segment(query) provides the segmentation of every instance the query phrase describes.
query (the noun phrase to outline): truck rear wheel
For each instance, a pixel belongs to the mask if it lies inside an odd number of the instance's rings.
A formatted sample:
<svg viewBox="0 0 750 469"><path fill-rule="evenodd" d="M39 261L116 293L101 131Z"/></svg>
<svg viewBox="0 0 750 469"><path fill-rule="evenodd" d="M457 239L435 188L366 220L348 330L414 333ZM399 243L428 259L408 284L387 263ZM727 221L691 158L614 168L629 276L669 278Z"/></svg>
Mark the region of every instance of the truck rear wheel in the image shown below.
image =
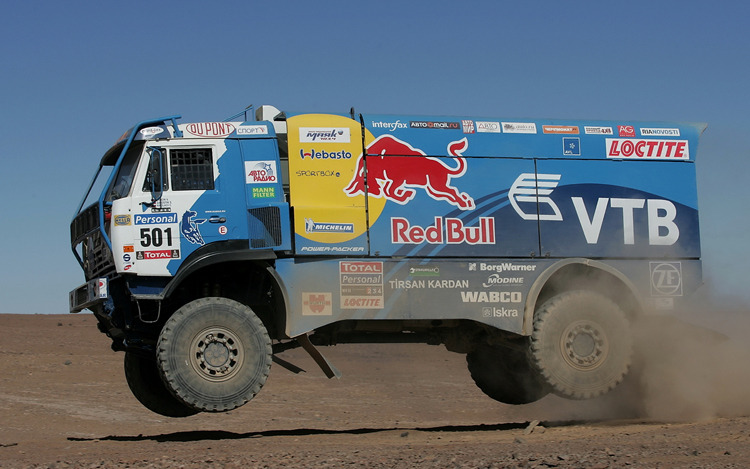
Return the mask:
<svg viewBox="0 0 750 469"><path fill-rule="evenodd" d="M129 352L125 352L124 367L126 380L131 391L138 401L150 410L158 414L169 417L185 417L195 415L198 411L187 406L175 397L163 383L155 358L150 358Z"/></svg>
<svg viewBox="0 0 750 469"><path fill-rule="evenodd" d="M532 351L534 363L556 394L573 399L593 398L605 394L619 384L627 373L631 361L632 343L629 324L621 308L609 299L597 293L582 290L565 292L553 297L542 305L536 312L532 337Z"/></svg>
<svg viewBox="0 0 750 469"><path fill-rule="evenodd" d="M228 411L244 405L259 392L266 380L270 369L272 352L270 338L262 322L248 306L229 299L212 297L195 300L178 309L163 327L158 341L157 352L158 365L168 386L176 396L188 406L199 411L214 412Z"/></svg>
<svg viewBox="0 0 750 469"><path fill-rule="evenodd" d="M515 405L527 404L536 401L549 394L549 387L536 369L531 364L527 352L499 346L482 345L467 354L467 362L470 373L477 386L489 397L503 403Z"/></svg>

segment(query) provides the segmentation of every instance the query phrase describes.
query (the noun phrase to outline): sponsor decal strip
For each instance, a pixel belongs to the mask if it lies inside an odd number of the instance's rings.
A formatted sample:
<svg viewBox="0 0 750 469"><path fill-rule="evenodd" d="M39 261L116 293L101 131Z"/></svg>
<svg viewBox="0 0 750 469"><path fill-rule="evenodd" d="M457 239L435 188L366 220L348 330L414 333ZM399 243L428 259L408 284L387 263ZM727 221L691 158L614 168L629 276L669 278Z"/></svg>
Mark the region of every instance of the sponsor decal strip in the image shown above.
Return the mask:
<svg viewBox="0 0 750 469"><path fill-rule="evenodd" d="M262 184L275 183L278 181L276 163L274 160L268 160L266 161L246 161L245 164L246 184Z"/></svg>
<svg viewBox="0 0 750 469"><path fill-rule="evenodd" d="M461 123L457 122L431 121L410 121L409 125L412 128L435 129L461 129Z"/></svg>
<svg viewBox="0 0 750 469"><path fill-rule="evenodd" d="M548 134L579 134L579 126L572 126L550 125L542 125L543 133Z"/></svg>
<svg viewBox="0 0 750 469"><path fill-rule="evenodd" d="M481 133L501 133L501 126L500 122L482 121L476 121L476 132Z"/></svg>
<svg viewBox="0 0 750 469"><path fill-rule="evenodd" d="M354 224L350 223L322 223L316 222L309 218L305 218L305 232L308 233L354 233Z"/></svg>
<svg viewBox="0 0 750 469"><path fill-rule="evenodd" d="M584 130L585 134L604 135L614 135L613 129L612 127L596 126L584 126Z"/></svg>
<svg viewBox="0 0 750 469"><path fill-rule="evenodd" d="M641 136L666 136L673 137L680 136L680 130L676 128L641 128L640 131Z"/></svg>
<svg viewBox="0 0 750 469"><path fill-rule="evenodd" d="M384 288L383 261L343 261L339 263L341 303L340 308L345 309L382 309L384 305Z"/></svg>
<svg viewBox="0 0 750 469"><path fill-rule="evenodd" d="M178 218L176 213L165 213L161 214L135 214L133 218L134 218L134 224L137 225L169 224L178 222Z"/></svg>
<svg viewBox="0 0 750 469"><path fill-rule="evenodd" d="M186 125L185 131L190 134L197 137L226 137L235 131L235 125L231 123L219 122L204 122L202 123L191 123Z"/></svg>
<svg viewBox="0 0 750 469"><path fill-rule="evenodd" d="M335 128L327 128L299 127L299 142L304 143L331 142L342 143L350 143L351 139L351 134L350 129L345 127Z"/></svg>
<svg viewBox="0 0 750 469"><path fill-rule="evenodd" d="M332 294L329 292L302 292L302 316L332 316Z"/></svg>
<svg viewBox="0 0 750 469"><path fill-rule="evenodd" d="M689 160L689 145L687 140L661 140L639 139L608 139L606 141L606 152L607 158L659 159L670 160Z"/></svg>
<svg viewBox="0 0 750 469"><path fill-rule="evenodd" d="M537 133L537 128L535 123L504 122L502 122L502 128L505 133L535 134Z"/></svg>
<svg viewBox="0 0 750 469"><path fill-rule="evenodd" d="M268 135L268 129L266 125L241 125L236 129L237 135Z"/></svg>

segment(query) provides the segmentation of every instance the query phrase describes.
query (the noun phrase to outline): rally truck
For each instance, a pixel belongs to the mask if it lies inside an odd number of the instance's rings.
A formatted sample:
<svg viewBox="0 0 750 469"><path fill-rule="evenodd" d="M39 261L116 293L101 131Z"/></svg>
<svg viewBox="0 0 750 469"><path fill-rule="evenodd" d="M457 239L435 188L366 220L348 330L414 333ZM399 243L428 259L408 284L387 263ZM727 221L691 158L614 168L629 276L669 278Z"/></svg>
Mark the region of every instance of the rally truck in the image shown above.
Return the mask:
<svg viewBox="0 0 750 469"><path fill-rule="evenodd" d="M70 293L70 312L91 310L116 351L124 351L125 377L135 397L153 412L172 417L232 410L254 398L266 381L272 361L296 369L273 355L302 346L330 378L341 375L319 347L343 343L420 343L438 345L465 355L472 379L489 397L508 404L530 403L550 393L573 399L595 398L615 388L631 370L632 344L630 326L638 316L678 309L701 283L701 270L695 160L702 124L655 122L458 117L343 113L339 114L283 112L272 106L259 106L222 122L180 123L178 115L142 121L126 131L104 155L71 224L71 247L85 274L85 283Z"/></svg>

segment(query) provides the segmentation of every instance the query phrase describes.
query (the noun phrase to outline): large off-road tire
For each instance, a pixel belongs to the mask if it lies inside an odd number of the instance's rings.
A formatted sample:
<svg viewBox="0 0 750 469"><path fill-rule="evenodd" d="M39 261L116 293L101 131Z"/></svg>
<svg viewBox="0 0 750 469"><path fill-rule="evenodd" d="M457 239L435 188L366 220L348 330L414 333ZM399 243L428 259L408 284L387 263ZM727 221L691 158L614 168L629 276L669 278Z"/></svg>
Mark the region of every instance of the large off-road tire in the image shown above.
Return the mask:
<svg viewBox="0 0 750 469"><path fill-rule="evenodd" d="M198 411L186 405L175 397L165 385L162 379L154 357L146 357L129 352L125 352L124 367L126 380L131 391L138 401L150 410L158 414L169 417L185 417L195 415Z"/></svg>
<svg viewBox="0 0 750 469"><path fill-rule="evenodd" d="M498 346L481 345L474 350L468 353L466 357L469 371L477 386L489 397L503 403L515 405L526 404L537 401L549 393L549 387L536 368L532 365L527 351Z"/></svg>
<svg viewBox="0 0 750 469"><path fill-rule="evenodd" d="M534 363L556 394L573 399L587 399L603 395L618 385L628 372L632 355L632 339L628 320L622 310L617 304L600 294L589 291L576 290L565 292L553 297L538 308L535 314L534 329L532 336L532 354Z"/></svg>
<svg viewBox="0 0 750 469"><path fill-rule="evenodd" d="M214 412L228 411L241 406L254 397L265 383L270 369L272 352L270 338L262 322L248 306L226 298L210 297L193 301L178 309L165 324L160 334L157 349L157 361L166 385L178 399L188 406L199 411Z"/></svg>

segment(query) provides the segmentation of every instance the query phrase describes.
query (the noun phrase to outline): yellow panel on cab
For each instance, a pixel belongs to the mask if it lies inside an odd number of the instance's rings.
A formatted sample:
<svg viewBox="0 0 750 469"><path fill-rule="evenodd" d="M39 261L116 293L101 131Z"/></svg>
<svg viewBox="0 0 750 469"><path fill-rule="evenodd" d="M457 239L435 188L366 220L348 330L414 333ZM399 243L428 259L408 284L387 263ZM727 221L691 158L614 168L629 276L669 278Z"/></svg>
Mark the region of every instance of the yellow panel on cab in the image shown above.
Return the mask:
<svg viewBox="0 0 750 469"><path fill-rule="evenodd" d="M365 197L361 195L351 196L344 190L354 178L358 160L362 153L362 130L359 122L344 116L324 114L304 114L290 117L287 122L288 129L290 203L294 214L295 250L298 254L323 255L338 255L347 254L362 255L368 253Z"/></svg>

